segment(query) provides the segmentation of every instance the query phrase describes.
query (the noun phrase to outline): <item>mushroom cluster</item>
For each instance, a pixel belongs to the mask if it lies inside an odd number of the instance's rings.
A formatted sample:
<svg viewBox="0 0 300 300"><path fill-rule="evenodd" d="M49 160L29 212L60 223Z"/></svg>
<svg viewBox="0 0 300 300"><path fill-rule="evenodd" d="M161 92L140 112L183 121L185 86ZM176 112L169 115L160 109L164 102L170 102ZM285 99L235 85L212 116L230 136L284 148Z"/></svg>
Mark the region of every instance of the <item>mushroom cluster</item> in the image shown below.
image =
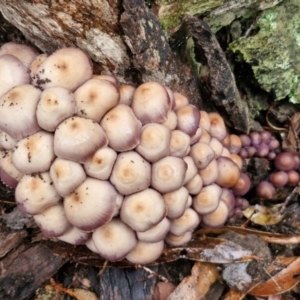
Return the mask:
<svg viewBox="0 0 300 300"><path fill-rule="evenodd" d="M220 227L231 217L247 207L248 201L242 198L250 188L250 179L241 171L243 163L239 155L240 145L236 146L237 136L227 134L223 118L217 113L207 113L190 104L186 97L156 82L146 82L137 87L120 83L111 75L93 75L92 63L84 52L75 48L63 48L50 55L39 54L29 47L9 42L0 48L0 178L7 186L15 188L15 198L18 208L33 217L44 234L72 244L84 244L92 251L111 261L125 259L136 264L145 264L156 260L163 251L165 242L173 247L183 245L191 239L193 230L200 224L210 227Z"/></svg>

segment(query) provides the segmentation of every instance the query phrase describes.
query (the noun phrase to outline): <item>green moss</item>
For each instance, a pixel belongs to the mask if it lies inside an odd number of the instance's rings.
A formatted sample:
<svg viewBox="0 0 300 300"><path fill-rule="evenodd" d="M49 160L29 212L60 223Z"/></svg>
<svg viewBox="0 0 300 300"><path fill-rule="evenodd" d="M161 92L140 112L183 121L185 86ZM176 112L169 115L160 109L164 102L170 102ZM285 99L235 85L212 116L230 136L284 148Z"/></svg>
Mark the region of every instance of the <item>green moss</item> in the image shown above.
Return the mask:
<svg viewBox="0 0 300 300"><path fill-rule="evenodd" d="M182 21L182 17L187 14L188 15L199 15L204 13L214 8L218 7L222 5L224 1L220 0L200 0L202 1L194 0L176 0L170 1L162 0L157 2L160 7L158 15L161 23L167 35L172 34L180 25Z"/></svg>
<svg viewBox="0 0 300 300"><path fill-rule="evenodd" d="M299 81L300 71L300 61L298 58L300 55L300 0L290 0L288 1L283 1L282 4L270 9L264 11L256 26L257 34L251 37L242 37L230 44L229 48L243 58L246 62L250 64L256 78L263 89L269 92L275 92L277 99L283 99L288 95L293 103L300 103L300 85Z"/></svg>

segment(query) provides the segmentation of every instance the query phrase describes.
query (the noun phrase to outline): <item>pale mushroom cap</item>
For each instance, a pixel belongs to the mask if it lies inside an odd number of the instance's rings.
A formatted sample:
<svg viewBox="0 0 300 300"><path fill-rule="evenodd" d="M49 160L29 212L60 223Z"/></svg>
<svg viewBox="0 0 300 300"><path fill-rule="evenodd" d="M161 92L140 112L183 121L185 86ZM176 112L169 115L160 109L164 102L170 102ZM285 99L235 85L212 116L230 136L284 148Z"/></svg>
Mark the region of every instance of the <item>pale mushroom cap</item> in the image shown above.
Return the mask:
<svg viewBox="0 0 300 300"><path fill-rule="evenodd" d="M216 159L214 159L203 169L199 170L199 174L201 177L203 181L203 185L205 185L205 186L213 183L217 180L218 176L218 165Z"/></svg>
<svg viewBox="0 0 300 300"><path fill-rule="evenodd" d="M41 91L29 84L24 84L13 88L10 90L0 98L0 104L1 108L0 113L0 129L8 134L13 138L18 140L35 133L41 129L38 125L36 115L36 108L41 95Z"/></svg>
<svg viewBox="0 0 300 300"><path fill-rule="evenodd" d="M227 220L229 212L229 210L226 204L222 201L220 201L218 206L217 209L210 213L206 214L202 216L202 223L207 227L212 227L214 228L223 226Z"/></svg>
<svg viewBox="0 0 300 300"><path fill-rule="evenodd" d="M75 245L80 245L84 244L90 239L91 235L91 233L83 231L75 227L73 227L64 234L58 237L57 238L62 241Z"/></svg>
<svg viewBox="0 0 300 300"><path fill-rule="evenodd" d="M164 241L160 241L155 243L150 243L139 241L138 241L136 246L132 251L127 254L126 259L132 263L137 264L148 264L153 262L159 258L163 251L164 247Z"/></svg>
<svg viewBox="0 0 300 300"><path fill-rule="evenodd" d="M112 169L117 157L117 152L112 149L108 147L104 147L99 149L94 153L92 157L88 159L84 165L84 168L87 174L92 177L103 180L107 180L109 177L112 171Z"/></svg>
<svg viewBox="0 0 300 300"><path fill-rule="evenodd" d="M59 158L56 158L52 164L50 170L50 176L57 191L63 198L75 190L86 178L86 174L81 164L71 161Z"/></svg>
<svg viewBox="0 0 300 300"><path fill-rule="evenodd" d="M202 134L198 142L202 142L208 144L210 143L212 137L211 136L209 132L204 129L202 129Z"/></svg>
<svg viewBox="0 0 300 300"><path fill-rule="evenodd" d="M49 171L51 164L55 158L53 146L53 134L45 131L40 131L28 137L21 140L17 143L12 155L12 160L16 168L21 172L25 174L39 173Z"/></svg>
<svg viewBox="0 0 300 300"><path fill-rule="evenodd" d="M222 192L222 188L216 184L213 183L213 184L203 187L199 194L194 197L193 202L193 206L194 210L200 214L206 214L212 212L218 207L220 200L220 199Z"/></svg>
<svg viewBox="0 0 300 300"><path fill-rule="evenodd" d="M12 42L8 42L3 45L0 49L0 56L7 54L12 55L19 59L25 66L28 69L30 65L35 58L38 54L36 50L29 46L22 44Z"/></svg>
<svg viewBox="0 0 300 300"><path fill-rule="evenodd" d="M171 135L170 129L163 125L155 123L150 123L143 126L140 135L140 142L138 146L134 149L140 154L147 160L150 162L155 162L160 159L168 155L169 155L169 147Z"/></svg>
<svg viewBox="0 0 300 300"><path fill-rule="evenodd" d="M189 156L187 156L183 158L183 159L187 165L187 169L185 175L185 177L183 183L184 185L188 183L191 180L198 174L198 170L195 164L193 159Z"/></svg>
<svg viewBox="0 0 300 300"><path fill-rule="evenodd" d="M48 56L46 53L42 53L44 54L37 55L33 61L32 62L29 68L30 76L31 79L34 80L37 78L35 77L39 67L45 61Z"/></svg>
<svg viewBox="0 0 300 300"><path fill-rule="evenodd" d="M142 232L148 230L153 227L157 224L165 217L166 213L166 208L165 203L163 197L159 193L152 189L147 189L142 191L125 197L120 211L120 216L121 220L131 227L134 230Z"/></svg>
<svg viewBox="0 0 300 300"><path fill-rule="evenodd" d="M58 203L58 204L51 206L46 209L40 214L34 215L33 217L35 221L45 235L49 237L57 237L62 235L68 231L72 226L67 219L65 213L64 208L62 203Z"/></svg>
<svg viewBox="0 0 300 300"><path fill-rule="evenodd" d="M116 86L120 85L119 84L118 80L115 76L107 74L100 74L102 75L93 74L92 76L92 80L93 79L105 80L108 81L112 83Z"/></svg>
<svg viewBox="0 0 300 300"><path fill-rule="evenodd" d="M63 121L68 118L73 116L77 110L74 98L74 94L68 90L64 88L60 87L52 87L46 89L42 92L40 100L37 106L36 115L39 126L45 130L50 131L55 131L56 127Z"/></svg>
<svg viewBox="0 0 300 300"><path fill-rule="evenodd" d="M54 139L54 152L58 157L79 162L83 162L93 154L99 148L107 146L107 139L105 134L103 130L99 124L89 119L78 117L71 117L62 122L58 127L55 132Z"/></svg>
<svg viewBox="0 0 300 300"><path fill-rule="evenodd" d="M195 134L192 136L191 137L190 145L192 145L198 142L199 142L200 139L202 135L203 131L201 127L198 127L198 128Z"/></svg>
<svg viewBox="0 0 300 300"><path fill-rule="evenodd" d="M187 208L182 216L176 219L172 219L170 222L170 233L174 234L175 235L180 236L186 232L187 231L192 231L198 226L200 222L200 218L196 211L191 208Z"/></svg>
<svg viewBox="0 0 300 300"><path fill-rule="evenodd" d="M181 187L183 184L184 179L187 168L187 165L182 158L175 157L171 156L166 156L168 157L163 158L152 165L152 169L151 184L154 189L161 193L165 193L173 191Z"/></svg>
<svg viewBox="0 0 300 300"><path fill-rule="evenodd" d="M210 140L209 145L213 150L215 154L215 158L216 158L220 157L223 151L223 146L221 142L215 138L214 137Z"/></svg>
<svg viewBox="0 0 300 300"><path fill-rule="evenodd" d="M163 240L165 240L164 239L169 231L170 227L170 222L168 218L164 218L163 220L156 225L150 229L146 231L142 232L137 232L137 236L140 241L148 242L152 243L153 242L157 242Z"/></svg>
<svg viewBox="0 0 300 300"><path fill-rule="evenodd" d="M127 151L129 152L120 153L117 158L112 171L110 179L111 183L114 185L118 192L124 195L129 195L147 188L150 186L151 174L151 167L149 163L137 153L134 151Z"/></svg>
<svg viewBox="0 0 300 300"><path fill-rule="evenodd" d="M88 177L78 188L64 199L64 207L67 218L71 224L84 231L92 231L101 226L107 223L112 219L115 209L117 193L113 186L107 181L103 181Z"/></svg>
<svg viewBox="0 0 300 300"><path fill-rule="evenodd" d="M198 174L196 174L192 179L185 184L185 188L188 190L189 194L195 195L199 193L201 190L203 186L203 182L202 177Z"/></svg>
<svg viewBox="0 0 300 300"><path fill-rule="evenodd" d="M77 115L83 117L91 119L99 123L103 117L109 110L117 105L119 101L120 95L118 88L112 83L106 80L94 79L90 79L82 85L74 92L76 104L77 108L78 108Z"/></svg>
<svg viewBox="0 0 300 300"><path fill-rule="evenodd" d="M24 174L17 170L12 161L12 151L10 150L6 150L4 151L0 151L0 169L2 169L1 176L1 181L5 183L6 185L10 187L15 188L18 182L20 181Z"/></svg>
<svg viewBox="0 0 300 300"><path fill-rule="evenodd" d="M215 155L215 154L212 148L207 144L202 142L199 142L191 146L191 149L189 155L193 158L194 162L198 169L202 169L204 168L214 159Z"/></svg>
<svg viewBox="0 0 300 300"><path fill-rule="evenodd" d="M130 106L131 106L132 101L134 93L136 89L133 85L123 84L122 86L121 84L119 88L120 96L119 104L124 104Z"/></svg>
<svg viewBox="0 0 300 300"><path fill-rule="evenodd" d="M175 111L171 110L170 110L167 115L167 119L163 122L161 124L167 127L171 130L174 130L177 126L177 116Z"/></svg>
<svg viewBox="0 0 300 300"><path fill-rule="evenodd" d="M42 88L43 89L50 87L59 86L67 89L73 91L81 85L86 81L92 77L92 65L90 60L86 54L82 50L74 48L64 48L58 50L51 55L42 63L38 69L34 79L33 80L34 85Z"/></svg>
<svg viewBox="0 0 300 300"><path fill-rule="evenodd" d="M15 198L18 208L25 213L33 215L42 213L45 209L51 206L56 204L60 201L61 197L56 191L52 183L52 181L48 172L38 174L30 175L24 175L18 184L15 191Z"/></svg>
<svg viewBox="0 0 300 300"><path fill-rule="evenodd" d="M209 113L208 115L210 120L211 126L210 131L209 131L211 135L212 136L216 138L220 141L222 141L225 137L227 133L224 121L222 117L217 113Z"/></svg>
<svg viewBox="0 0 300 300"><path fill-rule="evenodd" d="M200 110L200 117L199 126L203 128L201 129L205 129L208 133L210 131L211 125L209 117L207 112L206 111Z"/></svg>
<svg viewBox="0 0 300 300"><path fill-rule="evenodd" d="M186 133L180 130L174 130L171 132L170 145L170 154L171 156L180 157L185 157L188 153L190 149L190 143L191 139L189 135Z"/></svg>
<svg viewBox="0 0 300 300"><path fill-rule="evenodd" d="M14 139L6 133L2 131L0 131L0 150L10 150L14 148L17 142L18 141Z"/></svg>
<svg viewBox="0 0 300 300"><path fill-rule="evenodd" d="M190 231L188 231L184 233L180 236L177 236L170 233L167 235L165 240L167 244L177 247L180 246L187 244L192 238L192 232Z"/></svg>
<svg viewBox="0 0 300 300"><path fill-rule="evenodd" d="M186 205L189 195L188 190L184 187L179 188L179 189L172 192L167 193L163 195L164 200L167 207L167 217L171 219L174 219L178 218L183 215L184 211L185 211Z"/></svg>
<svg viewBox="0 0 300 300"><path fill-rule="evenodd" d="M187 97L186 97L180 93L176 92L173 93L174 97L175 105L174 109L175 111L185 106L189 105L189 101Z"/></svg>
<svg viewBox="0 0 300 300"><path fill-rule="evenodd" d="M156 82L148 82L140 85L135 91L132 102L131 106L133 111L137 117L143 124L152 123L161 123L166 121L168 112L170 109L170 100L167 92L165 88L160 84Z"/></svg>
<svg viewBox="0 0 300 300"><path fill-rule="evenodd" d="M20 60L15 57L11 55L3 55L1 56L0 57L0 97L10 90L12 88L16 86L24 84L27 84L31 81L27 72L27 68L22 64Z"/></svg>
<svg viewBox="0 0 300 300"><path fill-rule="evenodd" d="M129 106L123 104L119 104L109 111L103 118L100 124L105 132L109 142L109 146L116 151L122 152L131 150L135 148L139 144L140 140L139 136L142 125L141 122L137 119L132 110Z"/></svg>
<svg viewBox="0 0 300 300"><path fill-rule="evenodd" d="M98 228L94 231L92 235L92 239L97 250L100 255L106 259L113 261L117 261L122 259L136 246L137 242L136 236L134 231L127 225L117 218L114 218L108 223Z"/></svg>
<svg viewBox="0 0 300 300"><path fill-rule="evenodd" d="M240 170L238 166L229 158L220 156L217 160L218 166L218 179L217 177L216 183L220 185L222 187L229 188L235 185L238 180L240 176Z"/></svg>
<svg viewBox="0 0 300 300"><path fill-rule="evenodd" d="M187 105L187 106L177 109L176 113L177 115L177 128L188 134L191 137L195 134L198 128L200 119L200 114L198 108L197 108L193 105Z"/></svg>

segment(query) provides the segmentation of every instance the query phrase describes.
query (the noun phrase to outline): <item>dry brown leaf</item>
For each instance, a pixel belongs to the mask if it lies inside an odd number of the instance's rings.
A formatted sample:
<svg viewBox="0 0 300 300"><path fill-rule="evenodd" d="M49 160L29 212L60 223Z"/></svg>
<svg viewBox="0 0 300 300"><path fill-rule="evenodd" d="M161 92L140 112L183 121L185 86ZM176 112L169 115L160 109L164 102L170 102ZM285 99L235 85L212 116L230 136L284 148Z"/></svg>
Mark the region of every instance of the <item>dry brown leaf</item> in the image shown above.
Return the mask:
<svg viewBox="0 0 300 300"><path fill-rule="evenodd" d="M197 300L203 297L209 290L211 285L216 281L219 276L219 272L215 265L206 263L196 262L191 271L191 275L183 279L183 280L174 291L167 299L170 300L187 300L185 299L193 300Z"/></svg>
<svg viewBox="0 0 300 300"><path fill-rule="evenodd" d="M252 295L259 296L269 296L283 293L293 288L300 280L300 256L290 264L290 265L282 270L274 276L264 283L256 286L251 290L248 293Z"/></svg>
<svg viewBox="0 0 300 300"><path fill-rule="evenodd" d="M231 226L225 226L221 228L213 229L203 228L198 230L194 235L195 237L207 234L221 234L227 231L233 231L242 234L246 235L247 234L254 234L260 236L261 239L266 242L270 243L287 245L288 244L296 244L300 243L300 235L293 235L279 234L267 232L260 231L258 230L239 227Z"/></svg>
<svg viewBox="0 0 300 300"><path fill-rule="evenodd" d="M245 294L243 292L236 290L232 290L232 289L224 296L223 300L240 300L244 298Z"/></svg>

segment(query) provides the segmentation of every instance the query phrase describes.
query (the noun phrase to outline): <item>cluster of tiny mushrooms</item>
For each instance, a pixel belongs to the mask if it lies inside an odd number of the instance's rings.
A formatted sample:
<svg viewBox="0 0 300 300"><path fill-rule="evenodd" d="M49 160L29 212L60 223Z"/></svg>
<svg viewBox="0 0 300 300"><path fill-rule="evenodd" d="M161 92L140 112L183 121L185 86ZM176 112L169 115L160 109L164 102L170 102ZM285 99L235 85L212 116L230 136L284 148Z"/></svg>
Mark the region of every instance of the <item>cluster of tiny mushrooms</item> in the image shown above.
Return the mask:
<svg viewBox="0 0 300 300"><path fill-rule="evenodd" d="M110 75L94 75L91 60L82 50L75 48L63 48L50 55L40 54L30 47L22 44L6 43L0 49L0 173L2 182L15 189L15 200L20 210L31 215L44 234L75 245L83 244L109 261L127 260L135 264L146 264L155 261L161 254L166 243L171 246L185 245L192 237L192 231L200 225L219 228L230 218L241 213L248 205L247 200L240 198L250 190L250 178L241 171L243 163L239 153L242 147L242 141L238 136L228 134L222 117L216 112L207 113L190 104L186 97L156 82L146 82L137 87L126 84L120 84L116 78Z"/></svg>

